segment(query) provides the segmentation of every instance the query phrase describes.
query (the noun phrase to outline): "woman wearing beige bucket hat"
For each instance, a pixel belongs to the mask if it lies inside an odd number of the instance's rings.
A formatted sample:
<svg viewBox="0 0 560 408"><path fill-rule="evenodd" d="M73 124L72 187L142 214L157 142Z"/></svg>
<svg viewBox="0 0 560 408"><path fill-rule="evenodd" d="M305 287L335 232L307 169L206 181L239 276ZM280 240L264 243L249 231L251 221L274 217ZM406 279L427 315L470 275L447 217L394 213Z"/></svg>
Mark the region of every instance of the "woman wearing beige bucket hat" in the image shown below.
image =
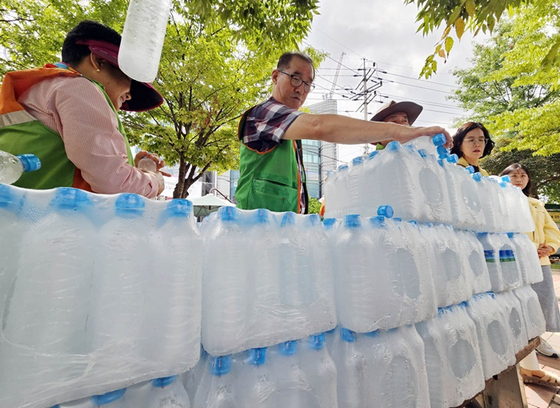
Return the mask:
<svg viewBox="0 0 560 408"><path fill-rule="evenodd" d="M411 126L416 120L424 108L420 105L413 102L405 101L398 102L391 100L381 106L375 115L369 120L373 121L390 122L403 125ZM384 148L384 146L391 140L388 140L377 143L377 149L379 150Z"/></svg>
<svg viewBox="0 0 560 408"><path fill-rule="evenodd" d="M164 184L159 169L165 164L152 156L157 163L157 170L153 172L140 171L136 168L122 124L117 114L117 110L143 111L155 108L163 103L163 98L150 84L137 82L127 77L118 67L118 54L121 36L110 28L94 21L83 21L68 33L62 48L62 62L46 65L42 68L6 73L0 92L0 149L14 154L33 153L41 160L42 166L40 170L21 177L16 184L25 188L44 189L67 186L106 194L126 192L135 193L152 198L161 193Z"/></svg>

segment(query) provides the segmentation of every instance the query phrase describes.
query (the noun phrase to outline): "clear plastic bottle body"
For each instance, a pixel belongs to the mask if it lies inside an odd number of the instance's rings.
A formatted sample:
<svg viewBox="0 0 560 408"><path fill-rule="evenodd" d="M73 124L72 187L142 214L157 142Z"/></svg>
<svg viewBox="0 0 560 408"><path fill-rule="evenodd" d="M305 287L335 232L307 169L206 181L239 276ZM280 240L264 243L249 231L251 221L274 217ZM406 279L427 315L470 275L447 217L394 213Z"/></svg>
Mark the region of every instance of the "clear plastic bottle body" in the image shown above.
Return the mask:
<svg viewBox="0 0 560 408"><path fill-rule="evenodd" d="M165 36L167 23L172 2L171 0L132 0L129 5L127 16L123 30L118 59L120 69L130 77L140 82L151 82L156 78Z"/></svg>
<svg viewBox="0 0 560 408"><path fill-rule="evenodd" d="M17 181L24 172L39 170L41 166L39 159L35 156L30 154L20 155L14 155L0 150L0 183L7 184L11 184Z"/></svg>
<svg viewBox="0 0 560 408"><path fill-rule="evenodd" d="M12 356L15 365L7 369L12 381L19 382L24 374L29 386L51 381L62 382L84 372L88 362L77 362L68 370L67 354L87 354L87 333L84 329L89 316L94 259L91 246L96 244L96 230L88 215L88 207L92 205L84 191L67 188L57 189L48 210L38 221L27 228L21 239L21 252L17 268L17 279L13 280L3 313L4 337L10 344L17 345ZM17 352L22 347L28 349L27 353ZM4 368L10 366L10 361L4 361Z"/></svg>

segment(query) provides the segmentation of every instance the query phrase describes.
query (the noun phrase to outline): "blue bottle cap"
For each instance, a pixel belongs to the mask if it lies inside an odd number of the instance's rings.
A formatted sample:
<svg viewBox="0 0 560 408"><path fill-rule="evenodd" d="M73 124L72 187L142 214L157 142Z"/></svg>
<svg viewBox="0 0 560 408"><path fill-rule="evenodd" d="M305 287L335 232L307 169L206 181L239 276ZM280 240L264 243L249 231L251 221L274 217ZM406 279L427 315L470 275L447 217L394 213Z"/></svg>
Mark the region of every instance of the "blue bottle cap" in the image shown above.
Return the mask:
<svg viewBox="0 0 560 408"><path fill-rule="evenodd" d="M454 164L456 164L457 163L459 159L457 155L458 154L452 154L448 156L447 155L446 159L449 163ZM472 169L472 166L468 166L471 167Z"/></svg>
<svg viewBox="0 0 560 408"><path fill-rule="evenodd" d="M508 239L509 237L510 239L514 237L514 233L512 232L507 232Z"/></svg>
<svg viewBox="0 0 560 408"><path fill-rule="evenodd" d="M231 355L225 355L227 356L212 357L210 363L210 371L213 376L221 376L225 375L229 373L231 369L232 359Z"/></svg>
<svg viewBox="0 0 560 408"><path fill-rule="evenodd" d="M471 175L475 173L475 170L473 166L468 166L465 168Z"/></svg>
<svg viewBox="0 0 560 408"><path fill-rule="evenodd" d="M385 222L386 218L383 216L378 216L374 217L371 217L370 220L371 223L374 228L381 228L385 226Z"/></svg>
<svg viewBox="0 0 560 408"><path fill-rule="evenodd" d="M372 337L377 337L379 334L379 330L374 330L376 331L366 332L365 334L366 336L370 337L374 338Z"/></svg>
<svg viewBox="0 0 560 408"><path fill-rule="evenodd" d="M236 221L240 219L241 215L240 211L235 207L231 206L223 206L219 208L218 213L218 218L223 221Z"/></svg>
<svg viewBox="0 0 560 408"><path fill-rule="evenodd" d="M449 156L449 152L444 146L440 145L441 146L438 146L436 150L438 154L439 158L444 159L448 157Z"/></svg>
<svg viewBox="0 0 560 408"><path fill-rule="evenodd" d="M319 225L321 221L320 216L317 214L310 214L305 217L305 218L308 225L312 226Z"/></svg>
<svg viewBox="0 0 560 408"><path fill-rule="evenodd" d="M16 199L14 193L16 191L15 188L9 185L0 184L0 208L5 208L10 210L14 212L18 209L19 205L17 204Z"/></svg>
<svg viewBox="0 0 560 408"><path fill-rule="evenodd" d="M487 232L480 232L476 234L480 237L484 237L488 236L489 233Z"/></svg>
<svg viewBox="0 0 560 408"><path fill-rule="evenodd" d="M350 214L345 216L344 223L344 227L347 228L359 228L361 225L360 216L357 214Z"/></svg>
<svg viewBox="0 0 560 408"><path fill-rule="evenodd" d="M25 172L35 171L40 169L41 167L41 163L38 157L32 154L23 154L21 155L17 155L18 159L19 158Z"/></svg>
<svg viewBox="0 0 560 408"><path fill-rule="evenodd" d="M152 379L151 382L154 387L160 388L163 388L173 383L177 380L178 376L179 375L175 375L171 376Z"/></svg>
<svg viewBox="0 0 560 408"><path fill-rule="evenodd" d="M120 194L116 201L115 207L116 211L116 215L123 217L128 218L140 217L144 212L145 208L145 200L142 196L135 194L128 193L124 194Z"/></svg>
<svg viewBox="0 0 560 408"><path fill-rule="evenodd" d="M250 349L246 351L248 359L248 361L250 365L259 366L263 365L266 361L266 355L267 349L268 348L265 347L261 348L256 348Z"/></svg>
<svg viewBox="0 0 560 408"><path fill-rule="evenodd" d="M343 341L351 343L356 341L357 337L356 333L348 329L344 328L340 328L340 336Z"/></svg>
<svg viewBox="0 0 560 408"><path fill-rule="evenodd" d="M186 199L172 199L168 204L165 211L166 216L169 217L185 218L190 216L192 214L193 208L192 202Z"/></svg>
<svg viewBox="0 0 560 408"><path fill-rule="evenodd" d="M472 175L473 179L477 182L479 182L482 180L482 176L481 173L477 172L473 174Z"/></svg>
<svg viewBox="0 0 560 408"><path fill-rule="evenodd" d="M348 170L348 165L347 165L343 164L345 165L341 165L338 167L338 171L341 171Z"/></svg>
<svg viewBox="0 0 560 408"><path fill-rule="evenodd" d="M287 341L282 343L278 344L278 349L279 353L286 356L290 356L295 354L297 350L297 341Z"/></svg>
<svg viewBox="0 0 560 408"><path fill-rule="evenodd" d="M399 223L402 222L402 218L400 217L394 217L393 220L395 223Z"/></svg>
<svg viewBox="0 0 560 408"><path fill-rule="evenodd" d="M377 214L380 216L385 216L383 217L389 218L393 217L394 213L393 208L389 205L381 205L383 206L379 206L377 210Z"/></svg>
<svg viewBox="0 0 560 408"><path fill-rule="evenodd" d="M424 149L420 149L419 148L418 153L422 158L426 158L428 155L426 150Z"/></svg>
<svg viewBox="0 0 560 408"><path fill-rule="evenodd" d="M390 141L386 146L384 150L391 151L399 150L401 148L401 144L397 141Z"/></svg>
<svg viewBox="0 0 560 408"><path fill-rule="evenodd" d="M509 175L505 175L501 177L502 181L507 183L511 183L511 180Z"/></svg>
<svg viewBox="0 0 560 408"><path fill-rule="evenodd" d="M73 210L77 210L84 209L92 205L92 203L87 193L83 190L67 187L55 188L55 195L51 202L51 206L59 210L66 209Z"/></svg>
<svg viewBox="0 0 560 408"><path fill-rule="evenodd" d="M376 151L371 152L368 157L368 160L370 160L374 158L375 156L379 154L379 152L375 150Z"/></svg>
<svg viewBox="0 0 560 408"><path fill-rule="evenodd" d="M295 213L290 211L291 212L285 212L282 218L281 225L281 227L284 227L290 225L295 225L296 214Z"/></svg>
<svg viewBox="0 0 560 408"><path fill-rule="evenodd" d="M327 218L323 220L324 229L329 230L334 227L334 226L336 222L336 218Z"/></svg>
<svg viewBox="0 0 560 408"><path fill-rule="evenodd" d="M257 209L256 216L256 220L255 220L257 224L261 224L268 223L269 221L270 215L270 211L266 209Z"/></svg>
<svg viewBox="0 0 560 408"><path fill-rule="evenodd" d="M443 133L439 133L432 137L432 143L436 146L441 146L445 144L447 140L445 135Z"/></svg>
<svg viewBox="0 0 560 408"><path fill-rule="evenodd" d="M323 333L317 333L319 334L312 335L308 337L307 343L311 348L315 350L319 350L323 349L325 340L325 334Z"/></svg>
<svg viewBox="0 0 560 408"><path fill-rule="evenodd" d="M122 398L126 391L126 388L123 388L123 389L112 391L105 394L92 396L91 399L96 405L101 406L106 405L115 401L121 398Z"/></svg>
<svg viewBox="0 0 560 408"><path fill-rule="evenodd" d="M359 157L355 157L352 161L352 165L355 166L361 165L363 162L363 156L357 156Z"/></svg>

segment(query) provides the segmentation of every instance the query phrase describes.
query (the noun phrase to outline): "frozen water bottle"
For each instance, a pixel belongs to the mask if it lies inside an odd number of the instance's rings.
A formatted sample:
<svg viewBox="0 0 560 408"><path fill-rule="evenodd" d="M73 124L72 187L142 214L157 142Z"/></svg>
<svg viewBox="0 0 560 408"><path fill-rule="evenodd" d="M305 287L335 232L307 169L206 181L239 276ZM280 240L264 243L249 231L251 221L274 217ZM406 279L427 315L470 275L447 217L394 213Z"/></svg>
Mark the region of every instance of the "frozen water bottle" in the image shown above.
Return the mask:
<svg viewBox="0 0 560 408"><path fill-rule="evenodd" d="M172 0L132 0L129 6L122 36L118 59L119 67L126 75L140 82L152 82L157 75L170 9L172 4Z"/></svg>
<svg viewBox="0 0 560 408"><path fill-rule="evenodd" d="M11 184L18 180L23 173L38 170L41 168L41 162L35 155L29 154L24 154L15 156L9 153L0 150L0 183Z"/></svg>
<svg viewBox="0 0 560 408"><path fill-rule="evenodd" d="M156 173L157 169L157 165L155 161L147 157L143 157L143 158L139 160L137 167L137 168L141 170L145 170Z"/></svg>

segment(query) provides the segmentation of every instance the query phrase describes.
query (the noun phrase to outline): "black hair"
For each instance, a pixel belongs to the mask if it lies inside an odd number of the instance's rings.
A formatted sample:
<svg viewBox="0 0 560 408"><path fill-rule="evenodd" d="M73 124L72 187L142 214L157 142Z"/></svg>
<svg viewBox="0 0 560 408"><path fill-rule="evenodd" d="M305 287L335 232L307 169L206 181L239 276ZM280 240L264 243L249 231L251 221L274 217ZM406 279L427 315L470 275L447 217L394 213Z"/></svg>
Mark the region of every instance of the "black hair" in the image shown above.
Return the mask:
<svg viewBox="0 0 560 408"><path fill-rule="evenodd" d="M119 46L121 42L121 35L111 28L95 21L85 20L81 22L68 33L64 41L62 49L62 62L72 65L77 65L81 63L85 57L89 56L91 51L87 45L79 44L75 43L80 40L101 40Z"/></svg>
<svg viewBox="0 0 560 408"><path fill-rule="evenodd" d="M500 176L508 175L514 171L519 170L523 170L527 175L529 179L529 181L525 188L521 191L527 196L533 197L532 188L532 184L531 177L529 171L527 167L519 163L513 163L504 169L500 174Z"/></svg>
<svg viewBox="0 0 560 408"><path fill-rule="evenodd" d="M450 153L453 154L457 154L458 157L463 157L463 154L461 150L461 147L466 134L475 129L481 129L487 142L484 149L482 157L489 156L495 145L495 144L490 137L489 133L482 123L478 122L465 122L457 131L453 137L453 146Z"/></svg>
<svg viewBox="0 0 560 408"><path fill-rule="evenodd" d="M287 52L282 54L279 59L277 65L277 70L282 70L288 68L293 58L296 57L301 59L309 63L313 70L313 80L315 77L315 69L313 60L308 56L302 53L298 52Z"/></svg>

